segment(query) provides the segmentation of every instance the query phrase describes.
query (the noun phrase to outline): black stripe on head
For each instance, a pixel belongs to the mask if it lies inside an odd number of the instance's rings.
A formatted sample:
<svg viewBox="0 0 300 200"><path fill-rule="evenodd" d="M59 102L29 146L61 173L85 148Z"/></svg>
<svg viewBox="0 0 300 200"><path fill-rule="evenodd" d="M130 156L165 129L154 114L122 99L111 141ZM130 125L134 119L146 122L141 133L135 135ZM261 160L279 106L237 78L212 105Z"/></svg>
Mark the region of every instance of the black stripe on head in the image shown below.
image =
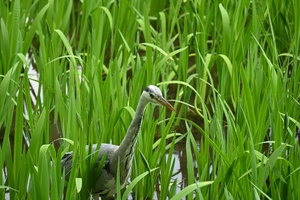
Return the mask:
<svg viewBox="0 0 300 200"><path fill-rule="evenodd" d="M148 93L150 97L150 98L155 99L156 99L154 93L153 95L153 91L149 86L145 88L144 91Z"/></svg>
<svg viewBox="0 0 300 200"><path fill-rule="evenodd" d="M144 90L144 91L149 92L151 91L149 87L146 87Z"/></svg>

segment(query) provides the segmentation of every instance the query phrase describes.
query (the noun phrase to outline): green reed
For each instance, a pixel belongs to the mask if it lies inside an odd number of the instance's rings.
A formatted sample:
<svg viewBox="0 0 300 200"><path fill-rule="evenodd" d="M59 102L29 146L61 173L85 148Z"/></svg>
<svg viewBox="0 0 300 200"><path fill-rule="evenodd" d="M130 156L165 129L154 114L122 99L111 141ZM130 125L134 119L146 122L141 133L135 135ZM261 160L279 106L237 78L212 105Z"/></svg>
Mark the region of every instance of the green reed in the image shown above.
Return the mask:
<svg viewBox="0 0 300 200"><path fill-rule="evenodd" d="M163 93L177 109L177 113L171 113L164 108L147 107L134 158L131 181L123 193L118 192L116 198L152 199L156 197L162 199L298 199L299 171L299 110L299 50L300 18L297 9L300 5L298 1L283 2L265 1L164 1L160 3L144 1L24 1L16 0L0 2L0 95L0 116L1 138L0 165L8 177L0 176L0 199L5 199L6 194L12 199L89 199L93 181L90 169L94 160L85 149L86 145L106 143L120 144L131 121L142 90L149 84L159 85ZM171 156L179 141L185 141L188 173L185 182L185 188L179 191L176 185L183 180L173 180L175 160ZM64 179L65 174L61 170L61 159L67 151L74 151L73 166L68 183ZM37 83L38 87L34 99L31 90L32 83ZM30 75L30 67L38 71L38 80ZM196 141L196 134L200 134L200 141Z"/></svg>

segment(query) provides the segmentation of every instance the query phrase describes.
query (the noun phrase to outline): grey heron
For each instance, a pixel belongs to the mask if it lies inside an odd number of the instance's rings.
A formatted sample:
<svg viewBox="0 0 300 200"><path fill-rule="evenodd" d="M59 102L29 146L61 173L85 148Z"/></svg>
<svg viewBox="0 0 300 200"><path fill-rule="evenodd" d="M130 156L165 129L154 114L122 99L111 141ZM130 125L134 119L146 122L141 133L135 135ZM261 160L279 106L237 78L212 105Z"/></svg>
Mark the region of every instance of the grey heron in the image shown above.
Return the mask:
<svg viewBox="0 0 300 200"><path fill-rule="evenodd" d="M152 103L164 106L170 110L175 111L174 107L167 101L163 98L161 90L157 87L153 85L150 85L143 91L137 106L135 114L125 136L123 140L119 146L111 144L100 144L100 150L98 150L98 156L97 160L100 162L105 153L106 157L106 160L99 176L95 184L92 188L92 193L93 197L110 197L116 193L116 186L118 161L119 159L120 175L120 184L122 189L127 182L131 174L132 162L138 136L142 123L144 111L148 103ZM72 152L66 154L62 160L62 166L67 174L71 171L72 163ZM98 144L94 144L92 147L92 152L96 152ZM85 148L88 149L88 146Z"/></svg>

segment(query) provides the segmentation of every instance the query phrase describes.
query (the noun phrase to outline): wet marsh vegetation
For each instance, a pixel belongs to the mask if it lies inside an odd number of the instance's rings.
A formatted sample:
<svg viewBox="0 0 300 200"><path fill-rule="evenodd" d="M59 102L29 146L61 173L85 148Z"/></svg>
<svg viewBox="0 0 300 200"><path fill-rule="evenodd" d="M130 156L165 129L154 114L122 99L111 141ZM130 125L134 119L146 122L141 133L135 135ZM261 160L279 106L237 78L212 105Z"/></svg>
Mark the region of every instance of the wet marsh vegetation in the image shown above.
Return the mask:
<svg viewBox="0 0 300 200"><path fill-rule="evenodd" d="M300 127L300 90L299 55L300 30L299 1L198 1L194 0L182 1L111 1L37 1L5 0L0 2L0 137L0 164L2 171L0 178L0 199L89 199L93 176L90 169L93 159L85 149L85 145L100 143L120 144L132 119L141 93L146 86L152 84L158 85L167 99L178 111L173 113L159 107L147 106L133 161L131 181L122 193L118 190L115 199L299 199L300 167L299 131ZM69 181L64 180L65 175L61 168L61 160L67 151L74 151L75 158Z"/></svg>

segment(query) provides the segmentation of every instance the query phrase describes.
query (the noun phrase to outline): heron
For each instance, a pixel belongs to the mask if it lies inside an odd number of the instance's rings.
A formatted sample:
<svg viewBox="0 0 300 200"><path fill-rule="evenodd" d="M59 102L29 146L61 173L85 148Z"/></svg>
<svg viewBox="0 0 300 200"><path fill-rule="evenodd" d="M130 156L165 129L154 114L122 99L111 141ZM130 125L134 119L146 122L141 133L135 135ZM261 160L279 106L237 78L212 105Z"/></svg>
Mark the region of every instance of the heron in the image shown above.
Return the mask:
<svg viewBox="0 0 300 200"><path fill-rule="evenodd" d="M121 190L125 186L131 174L132 163L133 157L136 147L137 139L139 134L143 119L144 111L149 102L151 103L164 106L165 107L172 111L175 111L175 108L164 98L163 98L161 90L157 87L153 85L150 85L144 89L140 97L136 110L135 114L125 136L120 145L107 144L103 143L100 145L100 149L97 149L98 144L92 144L92 152L96 152L98 155L97 161L100 162L103 156L106 156L105 161L102 167L101 172L94 186L91 187L92 195L94 199L112 197L116 192L117 169L119 161L120 177L120 182ZM71 171L72 163L72 152L68 153L67 152L62 160L62 166L65 170L66 176ZM86 146L87 151L90 146Z"/></svg>

